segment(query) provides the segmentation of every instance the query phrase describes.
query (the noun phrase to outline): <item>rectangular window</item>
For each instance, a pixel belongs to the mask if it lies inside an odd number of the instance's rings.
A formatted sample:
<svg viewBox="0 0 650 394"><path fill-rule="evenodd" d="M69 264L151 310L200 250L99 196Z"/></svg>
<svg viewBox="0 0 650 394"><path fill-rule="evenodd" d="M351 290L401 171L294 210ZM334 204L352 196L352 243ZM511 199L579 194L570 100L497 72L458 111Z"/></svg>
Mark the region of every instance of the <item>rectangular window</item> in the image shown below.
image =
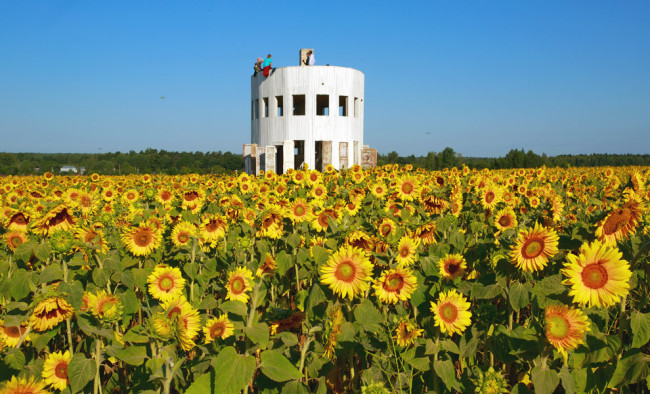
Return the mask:
<svg viewBox="0 0 650 394"><path fill-rule="evenodd" d="M264 117L268 117L269 115L269 102L268 98L263 98L263 115Z"/></svg>
<svg viewBox="0 0 650 394"><path fill-rule="evenodd" d="M329 95L317 95L316 98L316 115L323 116L329 116Z"/></svg>
<svg viewBox="0 0 650 394"><path fill-rule="evenodd" d="M278 116L283 116L283 96L276 96L277 115Z"/></svg>
<svg viewBox="0 0 650 394"><path fill-rule="evenodd" d="M358 117L359 113L359 100L356 96L354 99L354 117Z"/></svg>
<svg viewBox="0 0 650 394"><path fill-rule="evenodd" d="M292 98L293 103L291 104L293 105L292 110L292 115L296 116L305 115L305 95L293 95Z"/></svg>
<svg viewBox="0 0 650 394"><path fill-rule="evenodd" d="M339 96L339 116L348 116L348 97L346 96Z"/></svg>
<svg viewBox="0 0 650 394"><path fill-rule="evenodd" d="M259 99L257 99L255 100L254 111L254 118L257 119L259 118Z"/></svg>

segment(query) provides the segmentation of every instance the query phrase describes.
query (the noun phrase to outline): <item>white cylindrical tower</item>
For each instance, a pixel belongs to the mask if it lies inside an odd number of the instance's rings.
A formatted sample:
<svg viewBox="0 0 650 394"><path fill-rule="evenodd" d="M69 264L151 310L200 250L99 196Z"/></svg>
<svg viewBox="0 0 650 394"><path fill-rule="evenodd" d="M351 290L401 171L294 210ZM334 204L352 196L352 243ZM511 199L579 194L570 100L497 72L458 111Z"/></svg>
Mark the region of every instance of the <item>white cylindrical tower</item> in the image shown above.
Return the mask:
<svg viewBox="0 0 650 394"><path fill-rule="evenodd" d="M311 169L324 170L327 164L331 164L338 169L348 168L353 164L360 164L363 144L364 94L364 73L351 68L332 66L317 66L306 66L284 67L273 69L270 77L264 77L261 72L251 78L251 144L256 144L258 151L274 147L275 157L269 156L275 163L267 163L262 169L272 168L278 173L283 173L290 168L298 168L305 162Z"/></svg>

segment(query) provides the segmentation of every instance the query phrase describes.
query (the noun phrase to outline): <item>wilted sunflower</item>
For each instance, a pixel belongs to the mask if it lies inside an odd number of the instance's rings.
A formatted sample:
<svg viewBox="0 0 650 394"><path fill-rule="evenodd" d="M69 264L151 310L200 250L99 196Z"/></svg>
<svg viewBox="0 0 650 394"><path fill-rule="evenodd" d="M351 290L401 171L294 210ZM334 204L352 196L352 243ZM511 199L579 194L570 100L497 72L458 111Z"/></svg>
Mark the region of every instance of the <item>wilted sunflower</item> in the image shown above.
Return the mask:
<svg viewBox="0 0 650 394"><path fill-rule="evenodd" d="M5 326L3 321L0 319L0 342L4 342L6 346L11 348L15 347L20 341L21 336L24 335L28 328L27 326L27 322L23 322L20 327L16 326ZM23 341L30 341L31 339L30 334L28 334Z"/></svg>
<svg viewBox="0 0 650 394"><path fill-rule="evenodd" d="M12 376L11 380L5 384L4 388L0 389L0 394L44 394L50 392L44 389L46 384L42 381L36 380L32 377L26 378L17 378L16 376Z"/></svg>
<svg viewBox="0 0 650 394"><path fill-rule="evenodd" d="M272 275L275 271L277 267L276 261L273 256L267 253L265 256L264 261L259 267L256 271L256 277L262 277L266 275Z"/></svg>
<svg viewBox="0 0 650 394"><path fill-rule="evenodd" d="M375 282L373 286L377 298L383 303L389 304L390 303L395 304L399 301L405 301L409 299L417 287L417 278L415 277L410 269L399 266L396 268L383 271L380 277Z"/></svg>
<svg viewBox="0 0 650 394"><path fill-rule="evenodd" d="M234 326L232 322L228 319L227 315L222 315L219 317L210 319L203 328L203 332L205 337L205 343L209 343L213 342L216 338L224 339L234 334Z"/></svg>
<svg viewBox="0 0 650 394"><path fill-rule="evenodd" d="M545 331L547 340L566 358L567 356L566 350L574 349L580 344L584 342L586 332L590 330L587 317L578 309L571 308L563 305L564 306L548 306L545 310Z"/></svg>
<svg viewBox="0 0 650 394"><path fill-rule="evenodd" d="M422 203L424 207L425 211L431 214L439 214L446 210L448 206L448 202L441 198L429 195L422 198Z"/></svg>
<svg viewBox="0 0 650 394"><path fill-rule="evenodd" d="M629 280L631 276L630 266L628 262L622 259L622 253L615 247L608 246L597 240L590 244L584 243L581 247L579 256L571 254L567 255L568 262L562 272L568 278L562 283L572 286L568 294L573 297L573 302L584 305L609 307L619 302L621 298L629 293Z"/></svg>
<svg viewBox="0 0 650 394"><path fill-rule="evenodd" d="M143 222L137 227L129 228L126 232L122 234L121 240L129 252L136 256L146 256L153 252L156 248L160 246L162 239L160 232L155 229L153 225Z"/></svg>
<svg viewBox="0 0 650 394"><path fill-rule="evenodd" d="M72 210L65 204L60 204L49 211L40 219L34 223L33 230L36 233L42 235L47 235L59 230L67 231L72 229L76 223L76 221L72 214Z"/></svg>
<svg viewBox="0 0 650 394"><path fill-rule="evenodd" d="M45 361L43 368L42 376L46 384L51 384L54 389L63 390L69 385L68 370L68 365L71 359L70 351L66 351L65 353L55 352L48 355Z"/></svg>
<svg viewBox="0 0 650 394"><path fill-rule="evenodd" d="M459 277L462 277L464 273L467 268L467 264L465 258L460 254L448 254L444 257L438 261L439 270L441 277L452 280Z"/></svg>
<svg viewBox="0 0 650 394"><path fill-rule="evenodd" d="M348 245L344 245L328 259L327 263L321 267L321 283L329 285L329 288L335 293L344 298L347 296L351 301L356 296L367 290L370 286L371 277L373 266L363 250Z"/></svg>
<svg viewBox="0 0 650 394"><path fill-rule="evenodd" d="M156 299L160 301L167 301L179 297L183 292L185 284L185 280L182 276L181 271L177 268L164 265L158 265L148 277L147 281L149 285L149 293Z"/></svg>
<svg viewBox="0 0 650 394"><path fill-rule="evenodd" d="M523 230L519 233L517 241L510 254L512 262L519 268L527 272L531 272L543 269L547 265L548 259L558 253L558 248L559 238L555 230L544 227L536 223L533 229Z"/></svg>
<svg viewBox="0 0 650 394"><path fill-rule="evenodd" d="M397 253L395 257L397 263L401 265L410 265L414 263L417 250L419 243L419 238L412 238L408 236L403 236L398 243L397 248Z"/></svg>
<svg viewBox="0 0 650 394"><path fill-rule="evenodd" d="M173 244L178 247L181 247L189 244L193 237L196 237L197 233L197 228L193 224L188 222L182 221L174 226L171 235L171 239Z"/></svg>
<svg viewBox="0 0 650 394"><path fill-rule="evenodd" d="M424 331L423 329L420 329L416 323L409 320L401 319L395 331L393 338L399 346L409 346L414 343L417 338L421 336Z"/></svg>
<svg viewBox="0 0 650 394"><path fill-rule="evenodd" d="M30 318L30 322L36 331L46 331L54 327L60 323L73 316L74 311L71 305L61 297L50 297L38 303L33 312Z"/></svg>
<svg viewBox="0 0 650 394"><path fill-rule="evenodd" d="M627 238L636 231L636 226L642 218L643 212L643 208L641 202L633 199L629 201L619 208L611 212L602 220L598 224L595 234L600 241L609 245L615 246L618 241Z"/></svg>
<svg viewBox="0 0 650 394"><path fill-rule="evenodd" d="M357 247L371 253L374 249L375 242L369 235L362 231L355 231L346 237L345 243L353 247Z"/></svg>
<svg viewBox="0 0 650 394"><path fill-rule="evenodd" d="M17 231L22 232L26 234L30 218L26 213L20 212L13 212L6 216L9 218L6 222L5 226L8 230L13 231Z"/></svg>
<svg viewBox="0 0 650 394"><path fill-rule="evenodd" d="M239 267L229 273L228 282L226 285L227 291L226 299L233 300L238 300L247 303L250 296L246 293L252 289L250 282L253 280L252 271L245 267Z"/></svg>
<svg viewBox="0 0 650 394"><path fill-rule="evenodd" d="M431 310L434 314L435 326L440 327L441 332L451 335L455 333L462 334L471 323L471 318L472 314L469 310L470 304L463 295L458 293L453 289L445 293L440 294L437 303L431 302Z"/></svg>

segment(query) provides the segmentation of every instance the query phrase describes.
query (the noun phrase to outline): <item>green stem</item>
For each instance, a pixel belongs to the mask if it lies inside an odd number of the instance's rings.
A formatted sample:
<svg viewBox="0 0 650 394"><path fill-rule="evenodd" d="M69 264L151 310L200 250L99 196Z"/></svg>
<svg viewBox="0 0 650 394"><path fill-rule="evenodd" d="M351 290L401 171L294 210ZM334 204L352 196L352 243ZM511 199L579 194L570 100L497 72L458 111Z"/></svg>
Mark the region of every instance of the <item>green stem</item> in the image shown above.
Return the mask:
<svg viewBox="0 0 650 394"><path fill-rule="evenodd" d="M170 389L173 376L173 364L170 357L165 357L165 379L163 383L163 388L164 394L168 394L170 393Z"/></svg>
<svg viewBox="0 0 650 394"><path fill-rule="evenodd" d="M94 394L101 394L102 392L101 382L100 369L102 361L101 339L96 337L95 344L96 371L94 382Z"/></svg>
<svg viewBox="0 0 650 394"><path fill-rule="evenodd" d="M302 376L303 373L304 365L306 357L307 352L312 341L313 341L313 337L309 336L305 341L303 345L301 350L301 354L299 366L299 370Z"/></svg>
<svg viewBox="0 0 650 394"><path fill-rule="evenodd" d="M15 348L20 348L20 347L24 341L31 331L31 326L28 326L24 333L20 336L19 341L16 345ZM20 325L19 326L20 328Z"/></svg>

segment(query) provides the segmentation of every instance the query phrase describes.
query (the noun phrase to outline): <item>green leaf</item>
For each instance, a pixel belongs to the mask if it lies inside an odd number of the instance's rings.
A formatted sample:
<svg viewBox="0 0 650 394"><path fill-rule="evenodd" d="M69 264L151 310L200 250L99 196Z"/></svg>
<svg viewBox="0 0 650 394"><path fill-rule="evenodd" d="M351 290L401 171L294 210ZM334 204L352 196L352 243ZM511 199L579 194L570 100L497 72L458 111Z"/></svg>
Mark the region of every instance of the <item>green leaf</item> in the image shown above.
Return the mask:
<svg viewBox="0 0 650 394"><path fill-rule="evenodd" d="M233 347L227 347L220 352L214 360L213 365L215 371L214 380L214 387L219 389L219 393L230 394L239 394L253 377L256 367L256 362L254 357L250 356L239 355Z"/></svg>
<svg viewBox="0 0 650 394"><path fill-rule="evenodd" d="M26 359L24 353L19 349L13 348L8 351L4 358L4 363L9 367L13 369L18 371L22 370L25 364Z"/></svg>
<svg viewBox="0 0 650 394"><path fill-rule="evenodd" d="M10 287L10 291L13 298L17 301L22 299L30 293L29 276L25 269L20 268L11 276Z"/></svg>
<svg viewBox="0 0 650 394"><path fill-rule="evenodd" d="M296 248L301 242L301 237L299 234L295 233L294 234L290 234L286 239L287 244L289 244L292 248Z"/></svg>
<svg viewBox="0 0 650 394"><path fill-rule="evenodd" d="M33 332L30 334L32 343L38 352L42 351L48 344L51 339L57 335L59 331L59 327L55 327L57 328L38 334Z"/></svg>
<svg viewBox="0 0 650 394"><path fill-rule="evenodd" d="M329 258L329 254L328 250L319 245L315 245L312 249L312 252L315 263L319 266L326 263Z"/></svg>
<svg viewBox="0 0 650 394"><path fill-rule="evenodd" d="M608 388L614 388L623 384L630 384L638 382L643 379L648 375L648 363L647 356L641 353L640 349L634 349L624 354L622 358L617 362L615 371L608 384Z"/></svg>
<svg viewBox="0 0 650 394"><path fill-rule="evenodd" d="M124 314L131 315L138 311L141 304L137 297L135 293L132 289L128 289L128 290L120 295L120 297L123 307Z"/></svg>
<svg viewBox="0 0 650 394"><path fill-rule="evenodd" d="M50 255L52 250L51 251L51 246L47 243L45 244L40 244L34 247L33 250L34 255L40 260L42 261L46 261Z"/></svg>
<svg viewBox="0 0 650 394"><path fill-rule="evenodd" d="M354 310L354 314L356 322L361 323L366 331L377 332L381 329L380 322L382 321L382 317L379 311L375 307L370 300L366 299L359 304Z"/></svg>
<svg viewBox="0 0 650 394"><path fill-rule="evenodd" d="M245 327L243 331L248 338L254 343L258 345L263 349L269 341L269 326L265 323L257 323L249 327Z"/></svg>
<svg viewBox="0 0 650 394"><path fill-rule="evenodd" d="M284 250L278 253L276 257L277 271L280 276L284 275L289 269L293 267L292 261L291 257L293 256L287 254Z"/></svg>
<svg viewBox="0 0 650 394"><path fill-rule="evenodd" d="M554 371L549 369L547 365L541 365L533 368L531 372L531 379L533 383L535 390L535 394L552 394L555 390L559 383L559 378L558 374Z"/></svg>
<svg viewBox="0 0 650 394"><path fill-rule="evenodd" d="M450 358L445 360L438 360L434 361L434 369L437 375L441 378L447 389L451 391L454 388L458 386L458 382L456 378L456 372L453 364Z"/></svg>
<svg viewBox="0 0 650 394"><path fill-rule="evenodd" d="M501 287L497 284L493 284L486 286L480 283L473 283L471 290L471 299L489 299L493 298L497 296L501 293Z"/></svg>
<svg viewBox="0 0 650 394"><path fill-rule="evenodd" d="M95 367L96 365L94 361L90 359L86 359L82 353L76 353L71 359L68 365L68 376L71 386L71 390L73 393L81 391L86 385L89 382L95 377Z"/></svg>
<svg viewBox="0 0 650 394"><path fill-rule="evenodd" d="M147 351L145 346L131 346L126 348L119 351L116 356L119 359L131 365L137 366L142 365L147 357Z"/></svg>
<svg viewBox="0 0 650 394"><path fill-rule="evenodd" d="M326 296L321 287L317 282L313 284L306 302L308 312L314 308L313 307L327 300Z"/></svg>
<svg viewBox="0 0 650 394"><path fill-rule="evenodd" d="M512 282L510 286L509 297L510 305L512 306L513 310L518 311L528 305L530 301L529 297L529 293L525 286L518 282Z"/></svg>
<svg viewBox="0 0 650 394"><path fill-rule="evenodd" d="M296 381L290 381L283 386L281 391L280 394L308 394L312 392L301 382L297 381Z"/></svg>
<svg viewBox="0 0 650 394"><path fill-rule="evenodd" d="M248 312L247 305L241 301L225 301L219 306L220 310L224 312L231 313L242 316L246 316Z"/></svg>
<svg viewBox="0 0 650 394"><path fill-rule="evenodd" d="M268 350L261 353L261 362L260 367L262 372L269 378L277 382L282 382L301 378L303 376L298 369L283 355L279 352L274 350Z"/></svg>
<svg viewBox="0 0 650 394"><path fill-rule="evenodd" d="M631 319L631 328L633 335L632 347L636 348L644 346L650 339L650 313L643 314L637 311L632 314Z"/></svg>
<svg viewBox="0 0 650 394"><path fill-rule="evenodd" d="M210 310L214 309L218 307L218 303L213 295L206 295L205 297L200 303L197 308L197 309L202 310Z"/></svg>
<svg viewBox="0 0 650 394"><path fill-rule="evenodd" d="M40 277L40 283L48 283L53 281L62 280L63 278L63 271L58 264L53 264L48 266L41 272Z"/></svg>
<svg viewBox="0 0 650 394"><path fill-rule="evenodd" d="M565 364L561 370L559 374L558 374L562 382L562 386L567 394L574 394L576 391L576 385L574 376L570 372L567 366Z"/></svg>
<svg viewBox="0 0 650 394"><path fill-rule="evenodd" d="M110 274L107 270L100 268L95 268L92 273L92 278L95 285L100 288L105 287L108 282L110 278Z"/></svg>
<svg viewBox="0 0 650 394"><path fill-rule="evenodd" d="M195 379L193 383L189 386L185 392L185 394L198 394L215 393L214 379L212 371L208 373L205 373Z"/></svg>
<svg viewBox="0 0 650 394"><path fill-rule="evenodd" d="M17 260L24 261L29 260L33 252L34 247L37 245L35 240L31 240L18 246L14 251L14 256Z"/></svg>
<svg viewBox="0 0 650 394"><path fill-rule="evenodd" d="M148 343L149 341L149 336L141 334L137 332L136 333L136 329L140 329L141 331L141 326L135 326L126 333L124 335L121 339L125 342L138 343Z"/></svg>
<svg viewBox="0 0 650 394"><path fill-rule="evenodd" d="M408 362L412 367L418 370L423 371L428 371L430 368L430 359L427 357L418 357L410 360Z"/></svg>
<svg viewBox="0 0 650 394"><path fill-rule="evenodd" d="M546 296L553 294L558 294L564 292L566 288L562 283L562 274L555 274L557 275L548 276L543 279L535 284L532 290L532 294Z"/></svg>

